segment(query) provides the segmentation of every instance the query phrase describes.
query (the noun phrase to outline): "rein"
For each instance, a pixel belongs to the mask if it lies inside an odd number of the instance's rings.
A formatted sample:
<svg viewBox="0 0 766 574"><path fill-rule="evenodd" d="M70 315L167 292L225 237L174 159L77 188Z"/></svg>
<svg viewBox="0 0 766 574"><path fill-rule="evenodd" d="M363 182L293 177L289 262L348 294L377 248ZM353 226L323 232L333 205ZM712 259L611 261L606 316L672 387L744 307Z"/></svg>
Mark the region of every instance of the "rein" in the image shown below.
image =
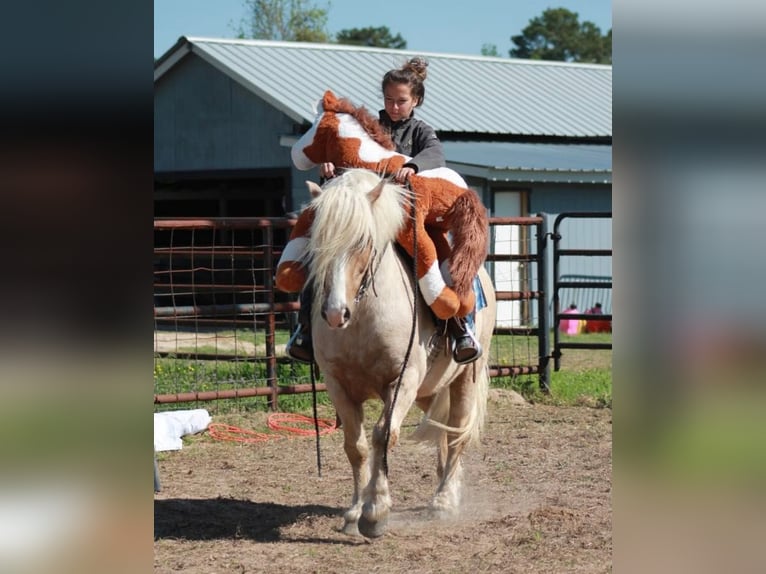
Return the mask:
<svg viewBox="0 0 766 574"><path fill-rule="evenodd" d="M413 296L413 310L411 330L408 346L396 384L393 397L388 410L386 419L385 432L384 449L382 457L382 463L385 476L388 477L389 473L388 460L387 454L390 440L392 414L394 409L403 377L405 371L412 351L417 321L417 315L419 295L419 284L417 274L417 226L413 225L413 231L414 235L413 240L413 275L414 281ZM411 206L411 216L414 222L416 216L415 198L413 194Z"/></svg>
<svg viewBox="0 0 766 574"><path fill-rule="evenodd" d="M394 390L393 396L386 417L384 448L382 459L383 468L386 478L389 474L388 459L387 455L391 431L391 420L405 370L408 364L413 346L416 329L419 294L419 283L417 277L417 226L414 226L413 267L414 284L413 289L413 310L410 336L408 346ZM374 248L368 265L354 300L357 304L365 295L371 286L377 298L374 282L375 276L389 245L387 243L379 258ZM310 368L316 439L316 449L318 472L318 476L321 477L321 462L316 393L316 381L315 364L312 360ZM413 197L411 205L411 216L414 222L416 215L415 197Z"/></svg>

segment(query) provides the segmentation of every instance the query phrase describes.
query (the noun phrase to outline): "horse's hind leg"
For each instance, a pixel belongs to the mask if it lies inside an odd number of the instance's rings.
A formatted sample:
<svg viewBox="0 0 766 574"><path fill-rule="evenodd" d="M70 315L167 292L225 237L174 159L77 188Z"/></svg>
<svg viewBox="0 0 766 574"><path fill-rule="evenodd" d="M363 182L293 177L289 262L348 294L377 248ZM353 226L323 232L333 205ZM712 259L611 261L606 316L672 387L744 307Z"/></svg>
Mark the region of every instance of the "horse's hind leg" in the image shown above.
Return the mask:
<svg viewBox="0 0 766 574"><path fill-rule="evenodd" d="M451 517L458 514L461 498L463 470L461 458L468 439L464 437L456 441L460 435L452 432L446 432L438 444L438 467L440 482L431 504L432 512L439 518ZM470 369L466 369L450 387L450 409L447 424L453 428L465 428L470 422L475 402L475 385L467 373Z"/></svg>
<svg viewBox="0 0 766 574"><path fill-rule="evenodd" d="M440 483L431 504L431 511L438 518L446 518L454 516L458 513L461 499L463 469L461 459L463 450L465 445L448 445L446 460L444 464ZM448 439L454 438L448 435Z"/></svg>

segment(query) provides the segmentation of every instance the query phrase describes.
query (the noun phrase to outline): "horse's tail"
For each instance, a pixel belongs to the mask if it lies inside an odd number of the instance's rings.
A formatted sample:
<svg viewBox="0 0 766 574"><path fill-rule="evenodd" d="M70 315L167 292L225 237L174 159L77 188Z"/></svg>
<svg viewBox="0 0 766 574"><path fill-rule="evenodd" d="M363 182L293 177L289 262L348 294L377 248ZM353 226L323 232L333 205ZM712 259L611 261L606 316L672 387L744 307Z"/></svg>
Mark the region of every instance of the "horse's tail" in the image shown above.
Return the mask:
<svg viewBox="0 0 766 574"><path fill-rule="evenodd" d="M486 258L489 238L489 223L486 210L479 197L474 191L469 189L457 198L448 213L453 244L449 270L453 283L453 289L462 301L471 292L473 279Z"/></svg>
<svg viewBox="0 0 766 574"><path fill-rule="evenodd" d="M473 384L475 388L474 400L468 420L464 426L460 428L451 427L447 425L450 409L450 393L449 386L445 385L437 394L428 410L413 433L410 438L417 441L428 441L438 444L444 432L457 434L450 445L464 444L468 446L474 445L479 442L485 422L489 383L488 365L486 361L480 360L463 368L469 373L473 374L474 379Z"/></svg>

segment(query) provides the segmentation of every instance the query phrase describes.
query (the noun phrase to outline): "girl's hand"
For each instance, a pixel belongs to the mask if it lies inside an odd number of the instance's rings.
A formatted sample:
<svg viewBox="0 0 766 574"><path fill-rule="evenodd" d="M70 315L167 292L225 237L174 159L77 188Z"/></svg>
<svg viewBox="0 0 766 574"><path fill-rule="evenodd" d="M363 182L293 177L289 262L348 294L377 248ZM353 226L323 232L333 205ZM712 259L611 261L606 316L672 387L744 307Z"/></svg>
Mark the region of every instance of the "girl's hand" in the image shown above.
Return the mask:
<svg viewBox="0 0 766 574"><path fill-rule="evenodd" d="M396 171L394 175L394 179L397 183L402 184L406 183L409 179L411 175L415 173L414 169L410 167L403 167Z"/></svg>
<svg viewBox="0 0 766 574"><path fill-rule="evenodd" d="M319 173L322 178L329 179L336 176L334 163L328 162L320 164L319 169Z"/></svg>

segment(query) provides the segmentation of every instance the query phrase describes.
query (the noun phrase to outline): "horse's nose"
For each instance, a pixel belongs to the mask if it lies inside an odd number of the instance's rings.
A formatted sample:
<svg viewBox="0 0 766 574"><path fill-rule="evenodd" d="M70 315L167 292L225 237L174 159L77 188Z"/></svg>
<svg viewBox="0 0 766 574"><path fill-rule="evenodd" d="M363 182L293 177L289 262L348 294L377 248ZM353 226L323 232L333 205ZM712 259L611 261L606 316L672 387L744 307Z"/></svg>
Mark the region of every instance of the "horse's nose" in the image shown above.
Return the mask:
<svg viewBox="0 0 766 574"><path fill-rule="evenodd" d="M322 316L331 328L341 328L348 322L351 316L350 308L344 306L341 308L322 309Z"/></svg>

